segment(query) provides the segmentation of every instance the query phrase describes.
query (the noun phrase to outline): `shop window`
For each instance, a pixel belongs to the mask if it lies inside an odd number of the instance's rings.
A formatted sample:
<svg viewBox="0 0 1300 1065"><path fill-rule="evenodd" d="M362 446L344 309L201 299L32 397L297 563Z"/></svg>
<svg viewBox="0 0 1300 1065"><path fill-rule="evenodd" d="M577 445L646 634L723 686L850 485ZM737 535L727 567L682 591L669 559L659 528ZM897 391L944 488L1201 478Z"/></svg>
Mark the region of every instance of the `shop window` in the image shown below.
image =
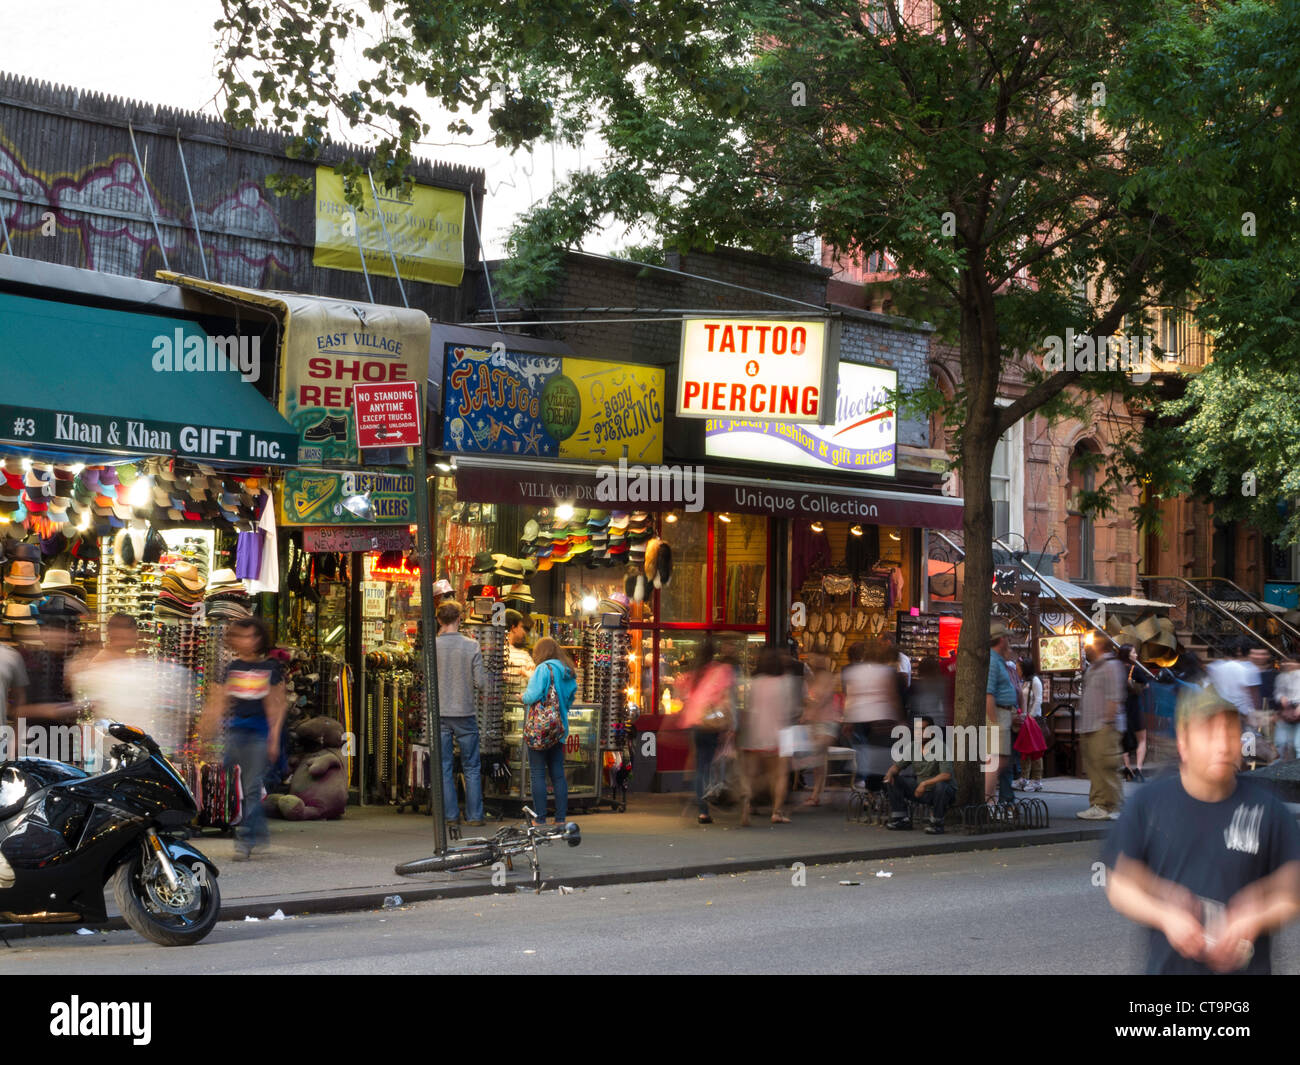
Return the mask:
<svg viewBox="0 0 1300 1065"><path fill-rule="evenodd" d="M767 593L767 540L768 520L765 515L735 514L717 518L714 533L714 620L725 624L765 624Z"/></svg>
<svg viewBox="0 0 1300 1065"><path fill-rule="evenodd" d="M661 621L669 623L699 623L707 621L708 559L709 516L704 513L678 513L678 521L662 524L662 535L672 548L672 575L670 583L660 591L660 605Z"/></svg>

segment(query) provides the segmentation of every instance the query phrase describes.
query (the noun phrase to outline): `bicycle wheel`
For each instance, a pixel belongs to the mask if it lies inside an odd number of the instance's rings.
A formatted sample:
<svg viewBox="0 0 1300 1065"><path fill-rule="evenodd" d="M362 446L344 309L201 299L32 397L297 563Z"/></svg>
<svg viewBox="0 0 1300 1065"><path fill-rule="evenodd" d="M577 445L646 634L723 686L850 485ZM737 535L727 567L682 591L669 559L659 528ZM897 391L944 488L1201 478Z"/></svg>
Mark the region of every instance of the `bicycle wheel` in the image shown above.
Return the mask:
<svg viewBox="0 0 1300 1065"><path fill-rule="evenodd" d="M495 850L489 847L449 851L446 855L434 856L398 865L394 868L397 875L413 875L423 873L454 871L490 865L495 860Z"/></svg>

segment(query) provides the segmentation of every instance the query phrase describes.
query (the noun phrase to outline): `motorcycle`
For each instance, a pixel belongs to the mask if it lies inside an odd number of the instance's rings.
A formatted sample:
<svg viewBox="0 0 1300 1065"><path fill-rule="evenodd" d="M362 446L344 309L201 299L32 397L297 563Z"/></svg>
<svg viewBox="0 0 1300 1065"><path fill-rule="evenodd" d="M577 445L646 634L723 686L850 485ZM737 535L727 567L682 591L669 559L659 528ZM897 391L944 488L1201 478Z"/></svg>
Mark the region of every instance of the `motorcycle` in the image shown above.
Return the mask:
<svg viewBox="0 0 1300 1065"><path fill-rule="evenodd" d="M111 880L117 906L132 929L148 940L166 947L200 942L215 926L221 909L217 867L198 850L168 834L189 824L198 813L195 798L153 739L139 729L120 723L100 722L99 727L115 740L104 772L93 775L61 762L32 758L0 763L0 919L21 923L93 922L106 920L104 891Z"/></svg>

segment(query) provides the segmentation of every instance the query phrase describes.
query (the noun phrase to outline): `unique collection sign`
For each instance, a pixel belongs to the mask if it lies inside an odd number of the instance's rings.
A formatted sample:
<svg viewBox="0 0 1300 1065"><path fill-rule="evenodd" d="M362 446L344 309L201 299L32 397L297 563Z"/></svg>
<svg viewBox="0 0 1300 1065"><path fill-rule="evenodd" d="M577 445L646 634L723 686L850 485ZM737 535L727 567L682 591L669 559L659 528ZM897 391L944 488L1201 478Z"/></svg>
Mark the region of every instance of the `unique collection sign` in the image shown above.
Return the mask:
<svg viewBox="0 0 1300 1065"><path fill-rule="evenodd" d="M414 476L403 473L291 469L286 471L281 499L281 523L289 525L351 525L410 524L415 521L416 482Z"/></svg>
<svg viewBox="0 0 1300 1065"><path fill-rule="evenodd" d="M816 319L788 321L728 318L684 318L677 407L678 416L704 418L718 417L775 419L786 423L827 424L833 415L824 408L835 379L833 372L838 359L838 328Z"/></svg>
<svg viewBox="0 0 1300 1065"><path fill-rule="evenodd" d="M839 363L834 425L817 426L781 421L730 418L709 418L705 426L706 456L861 472L884 476L895 475L897 420L888 394L897 388L897 371L881 368Z"/></svg>
<svg viewBox="0 0 1300 1065"><path fill-rule="evenodd" d="M328 167L316 168L316 227L313 266L361 272L363 255L365 268L371 274L394 277L393 259L402 279L452 286L460 286L464 271L464 240L465 194L416 184L408 194L380 189L377 203L367 183L363 182L362 206L359 212L345 201L342 178Z"/></svg>
<svg viewBox="0 0 1300 1065"><path fill-rule="evenodd" d="M485 349L450 343L445 347L445 372L443 448L460 453L486 452L613 462L626 457L630 462L657 463L662 462L665 371L660 368L530 354L509 350L502 342Z"/></svg>

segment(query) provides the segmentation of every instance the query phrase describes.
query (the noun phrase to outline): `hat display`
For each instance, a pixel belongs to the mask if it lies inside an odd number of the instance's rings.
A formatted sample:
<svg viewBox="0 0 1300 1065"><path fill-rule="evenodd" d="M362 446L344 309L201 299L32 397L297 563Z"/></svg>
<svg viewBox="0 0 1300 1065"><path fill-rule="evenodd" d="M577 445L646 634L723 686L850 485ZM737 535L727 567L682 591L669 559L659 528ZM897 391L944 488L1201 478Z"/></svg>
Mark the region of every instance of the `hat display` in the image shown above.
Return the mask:
<svg viewBox="0 0 1300 1065"><path fill-rule="evenodd" d="M42 590L47 590L69 588L74 585L69 571L62 569L51 569L46 574L44 579L41 583Z"/></svg>
<svg viewBox="0 0 1300 1065"><path fill-rule="evenodd" d="M175 564L168 573L173 576L188 590L192 592L198 592L204 589L207 582L193 563L182 561Z"/></svg>
<svg viewBox="0 0 1300 1065"><path fill-rule="evenodd" d="M444 578L433 583L432 592L435 597L455 594L453 588L449 580Z"/></svg>
<svg viewBox="0 0 1300 1065"><path fill-rule="evenodd" d="M503 590L502 598L506 600L512 600L532 604L535 600L532 594L530 585L526 584L517 584Z"/></svg>
<svg viewBox="0 0 1300 1065"><path fill-rule="evenodd" d="M5 576L5 584L21 587L28 587L38 584L37 563L23 558L15 558L10 564ZM39 548L37 548L38 556L39 558Z"/></svg>
<svg viewBox="0 0 1300 1065"><path fill-rule="evenodd" d="M478 553L475 557L471 567L471 573L486 573L490 572L495 568L496 562L495 558L491 552L484 551Z"/></svg>
<svg viewBox="0 0 1300 1065"><path fill-rule="evenodd" d="M244 590L243 582L237 577L232 569L226 568L214 571L210 576L207 587L208 592L228 590Z"/></svg>
<svg viewBox="0 0 1300 1065"><path fill-rule="evenodd" d="M7 600L4 604L3 620L6 624L15 625L26 625L35 626L37 621L33 613L33 608L30 603Z"/></svg>

